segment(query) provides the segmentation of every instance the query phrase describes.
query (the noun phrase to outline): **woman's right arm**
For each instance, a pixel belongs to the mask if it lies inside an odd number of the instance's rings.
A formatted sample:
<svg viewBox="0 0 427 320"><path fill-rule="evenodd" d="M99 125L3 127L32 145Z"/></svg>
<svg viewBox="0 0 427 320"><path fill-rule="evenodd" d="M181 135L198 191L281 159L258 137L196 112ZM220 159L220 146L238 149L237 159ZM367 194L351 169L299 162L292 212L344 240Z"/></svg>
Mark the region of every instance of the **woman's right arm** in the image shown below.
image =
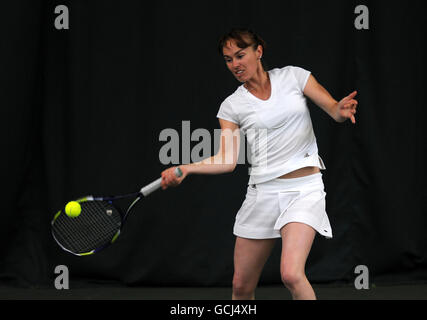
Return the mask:
<svg viewBox="0 0 427 320"><path fill-rule="evenodd" d="M221 134L219 150L215 155L196 163L181 165L180 168L188 171L189 174L219 174L231 172L235 169L237 163L240 141L240 137L239 126L236 124L227 120L219 119L221 130Z"/></svg>
<svg viewBox="0 0 427 320"><path fill-rule="evenodd" d="M221 130L220 145L217 153L213 156L194 163L181 165L179 167L183 174L180 178L176 177L174 171L176 167L169 168L162 172L162 188L166 189L167 187L179 185L188 174L219 174L231 172L235 169L239 155L240 139L240 133L239 126L232 122L223 119L219 119Z"/></svg>

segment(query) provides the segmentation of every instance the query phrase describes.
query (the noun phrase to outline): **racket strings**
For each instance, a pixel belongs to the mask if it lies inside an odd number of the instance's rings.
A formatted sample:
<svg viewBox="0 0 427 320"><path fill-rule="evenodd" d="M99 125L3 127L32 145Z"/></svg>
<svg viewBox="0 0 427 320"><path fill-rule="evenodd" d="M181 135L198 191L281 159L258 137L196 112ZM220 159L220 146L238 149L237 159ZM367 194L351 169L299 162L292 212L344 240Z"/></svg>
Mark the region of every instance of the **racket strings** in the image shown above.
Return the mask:
<svg viewBox="0 0 427 320"><path fill-rule="evenodd" d="M71 218L64 214L60 214L58 218L54 221L53 228L54 236L61 246L70 251L76 253L85 253L102 247L109 243L120 228L121 224L121 216L117 209L110 203L103 201L89 201L81 203L82 210L79 216Z"/></svg>

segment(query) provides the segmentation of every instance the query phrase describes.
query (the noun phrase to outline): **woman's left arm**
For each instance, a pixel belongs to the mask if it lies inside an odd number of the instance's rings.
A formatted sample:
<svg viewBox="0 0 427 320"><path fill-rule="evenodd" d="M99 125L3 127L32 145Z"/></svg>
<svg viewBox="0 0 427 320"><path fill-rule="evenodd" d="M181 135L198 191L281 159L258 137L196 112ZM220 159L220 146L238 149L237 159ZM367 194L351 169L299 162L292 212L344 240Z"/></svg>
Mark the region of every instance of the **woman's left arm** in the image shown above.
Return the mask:
<svg viewBox="0 0 427 320"><path fill-rule="evenodd" d="M317 105L321 108L332 117L335 121L339 122L343 122L350 118L354 125L356 121L354 116L356 112L356 108L358 103L354 98L358 91L354 91L349 95L345 97L341 100L339 102L335 100L323 86L318 83L314 76L310 74L309 78L304 89L304 94L308 97Z"/></svg>

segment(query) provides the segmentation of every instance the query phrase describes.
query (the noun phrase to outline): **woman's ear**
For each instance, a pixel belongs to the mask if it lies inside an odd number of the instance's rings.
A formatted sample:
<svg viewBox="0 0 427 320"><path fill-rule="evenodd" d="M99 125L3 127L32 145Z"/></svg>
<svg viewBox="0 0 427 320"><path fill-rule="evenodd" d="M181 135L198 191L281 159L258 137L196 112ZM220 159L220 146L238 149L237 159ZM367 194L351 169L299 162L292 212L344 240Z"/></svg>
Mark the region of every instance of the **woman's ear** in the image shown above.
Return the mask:
<svg viewBox="0 0 427 320"><path fill-rule="evenodd" d="M263 52L263 47L260 45L258 45L257 50L256 49L258 57L257 59L260 60L262 58Z"/></svg>

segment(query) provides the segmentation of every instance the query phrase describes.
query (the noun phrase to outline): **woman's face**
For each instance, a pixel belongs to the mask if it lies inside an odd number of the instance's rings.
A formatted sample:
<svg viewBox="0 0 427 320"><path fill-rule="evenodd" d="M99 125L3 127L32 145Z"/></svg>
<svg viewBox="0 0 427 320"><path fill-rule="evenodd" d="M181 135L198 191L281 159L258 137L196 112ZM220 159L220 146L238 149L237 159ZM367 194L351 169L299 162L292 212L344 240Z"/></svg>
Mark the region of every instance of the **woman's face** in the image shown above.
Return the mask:
<svg viewBox="0 0 427 320"><path fill-rule="evenodd" d="M243 83L251 79L257 72L259 67L263 68L260 59L262 52L262 48L260 45L255 51L252 45L245 48L239 48L233 40L229 40L223 48L223 55L227 66L237 80Z"/></svg>

